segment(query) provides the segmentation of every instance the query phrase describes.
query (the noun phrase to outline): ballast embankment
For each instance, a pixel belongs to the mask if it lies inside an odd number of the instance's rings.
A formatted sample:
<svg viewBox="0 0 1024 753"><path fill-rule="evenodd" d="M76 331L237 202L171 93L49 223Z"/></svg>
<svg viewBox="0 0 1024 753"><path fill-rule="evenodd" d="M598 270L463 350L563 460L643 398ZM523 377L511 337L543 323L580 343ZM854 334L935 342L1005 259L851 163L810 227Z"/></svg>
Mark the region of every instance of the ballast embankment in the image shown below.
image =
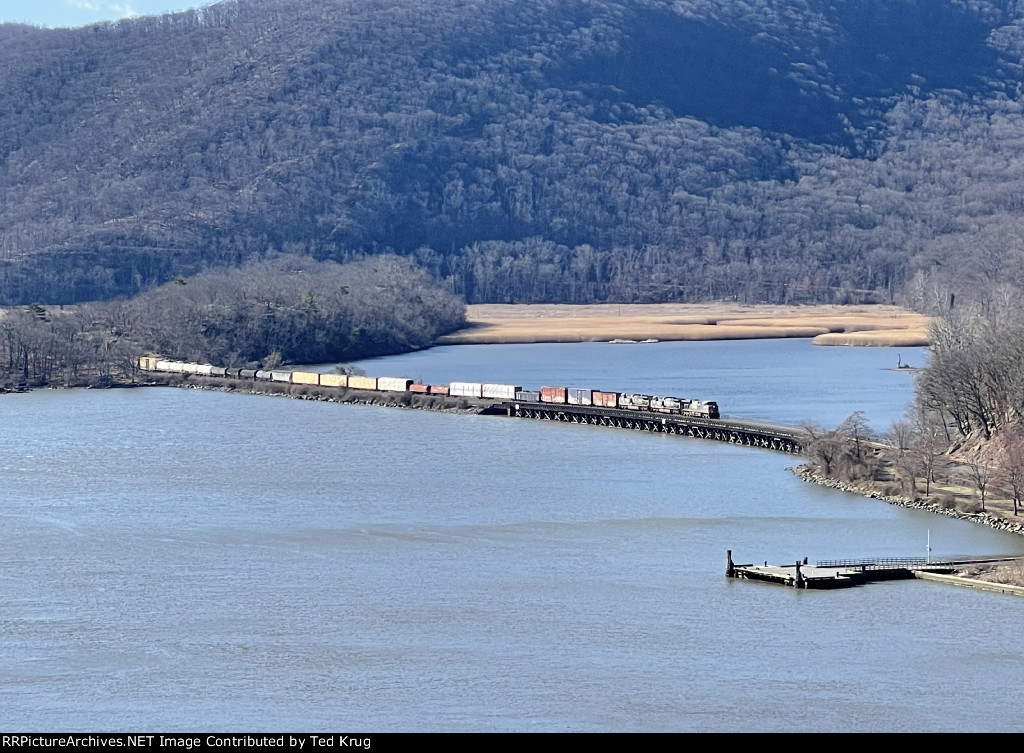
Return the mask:
<svg viewBox="0 0 1024 753"><path fill-rule="evenodd" d="M174 375L162 375L150 379L148 384L155 386L166 386L249 395L274 396L300 400L414 409L459 414L482 414L493 408L490 403L469 398L438 395L421 395L410 393L389 393L346 388L328 388L310 385L300 385L276 382L255 382L250 380Z"/></svg>

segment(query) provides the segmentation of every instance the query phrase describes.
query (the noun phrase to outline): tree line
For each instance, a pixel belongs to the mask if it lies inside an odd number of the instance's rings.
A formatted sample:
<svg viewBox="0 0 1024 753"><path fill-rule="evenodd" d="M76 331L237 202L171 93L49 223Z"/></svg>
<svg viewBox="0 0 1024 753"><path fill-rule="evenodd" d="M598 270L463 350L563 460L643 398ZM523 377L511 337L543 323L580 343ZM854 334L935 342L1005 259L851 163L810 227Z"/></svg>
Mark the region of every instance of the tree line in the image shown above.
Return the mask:
<svg viewBox="0 0 1024 753"><path fill-rule="evenodd" d="M463 301L442 290L405 259L383 255L345 265L290 256L254 262L235 269L214 271L179 279L129 300L62 308L33 304L8 310L0 315L0 386L61 384L75 386L133 380L137 375L138 357L149 351L169 358L231 366L342 361L421 349L466 323Z"/></svg>
<svg viewBox="0 0 1024 753"><path fill-rule="evenodd" d="M813 466L825 475L850 481L885 478L896 484L901 495L930 497L935 480L974 488L981 512L994 494L1012 501L1015 515L1024 500L1024 316L1018 303L1024 290L1005 282L984 290L966 285L960 289L970 293L958 296L951 288L934 287L929 295L935 303L929 363L915 375L915 397L906 415L882 431L872 430L861 413L855 413L834 430L808 424L808 456Z"/></svg>

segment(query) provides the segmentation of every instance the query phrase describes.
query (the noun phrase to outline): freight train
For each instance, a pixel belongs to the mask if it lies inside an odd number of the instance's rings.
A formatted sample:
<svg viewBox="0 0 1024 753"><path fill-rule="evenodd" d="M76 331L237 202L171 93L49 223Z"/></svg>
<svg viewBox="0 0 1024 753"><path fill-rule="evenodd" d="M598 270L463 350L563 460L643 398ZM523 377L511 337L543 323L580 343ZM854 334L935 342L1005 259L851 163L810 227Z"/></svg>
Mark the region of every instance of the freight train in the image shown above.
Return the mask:
<svg viewBox="0 0 1024 753"><path fill-rule="evenodd" d="M717 402L681 398L552 386L541 387L539 391L528 391L517 385L469 382L452 382L447 385L420 384L406 378L376 377L283 370L262 370L220 367L204 364L166 360L153 357L142 357L139 362L140 370L201 376L373 391L437 395L529 403L545 403L625 409L712 419L721 418Z"/></svg>

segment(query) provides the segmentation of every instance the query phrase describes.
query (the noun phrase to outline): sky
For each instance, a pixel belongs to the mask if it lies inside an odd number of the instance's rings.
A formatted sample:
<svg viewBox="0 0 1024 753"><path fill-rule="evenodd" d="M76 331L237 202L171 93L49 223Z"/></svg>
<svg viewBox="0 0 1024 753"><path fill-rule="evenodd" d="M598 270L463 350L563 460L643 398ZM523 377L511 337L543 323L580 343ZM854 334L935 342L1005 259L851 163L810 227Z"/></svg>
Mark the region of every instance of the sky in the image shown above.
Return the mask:
<svg viewBox="0 0 1024 753"><path fill-rule="evenodd" d="M101 21L113 21L123 18L147 15L158 15L211 4L213 0L0 0L0 22L15 22L56 28L80 26Z"/></svg>

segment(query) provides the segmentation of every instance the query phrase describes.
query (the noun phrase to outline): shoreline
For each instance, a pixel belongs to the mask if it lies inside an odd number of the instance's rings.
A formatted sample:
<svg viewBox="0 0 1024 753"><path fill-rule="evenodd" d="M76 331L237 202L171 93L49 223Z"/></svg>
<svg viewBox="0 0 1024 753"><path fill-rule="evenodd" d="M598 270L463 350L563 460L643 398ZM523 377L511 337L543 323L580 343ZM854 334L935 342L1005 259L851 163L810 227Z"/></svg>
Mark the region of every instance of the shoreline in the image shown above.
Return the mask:
<svg viewBox="0 0 1024 753"><path fill-rule="evenodd" d="M943 515L966 522L983 525L999 531L1024 536L1024 518L1019 522L986 512L971 513L941 506L935 502L916 500L904 496L886 494L868 485L842 481L822 476L805 465L787 468L800 480L882 501L895 506ZM950 575L930 575L922 579L963 587L1024 597L1024 558L1015 565L1005 566L979 566ZM983 577L991 574L995 579Z"/></svg>
<svg viewBox="0 0 1024 753"><path fill-rule="evenodd" d="M886 305L837 306L833 305L789 306L758 304L707 303L703 304L477 304L467 306L467 327L438 339L435 345L558 343L589 342L700 341L791 338L810 338L815 345L832 346L923 347L930 344L928 333L930 318L896 306Z"/></svg>
<svg viewBox="0 0 1024 753"><path fill-rule="evenodd" d="M841 481L823 476L815 472L804 464L787 469L804 482L817 484L831 488L886 502L892 505L912 509L917 509L987 526L994 529L1024 536L1024 518L1019 522L1010 521L1003 517L986 512L972 513L943 507L934 502L915 500L901 495L889 495L865 485Z"/></svg>

